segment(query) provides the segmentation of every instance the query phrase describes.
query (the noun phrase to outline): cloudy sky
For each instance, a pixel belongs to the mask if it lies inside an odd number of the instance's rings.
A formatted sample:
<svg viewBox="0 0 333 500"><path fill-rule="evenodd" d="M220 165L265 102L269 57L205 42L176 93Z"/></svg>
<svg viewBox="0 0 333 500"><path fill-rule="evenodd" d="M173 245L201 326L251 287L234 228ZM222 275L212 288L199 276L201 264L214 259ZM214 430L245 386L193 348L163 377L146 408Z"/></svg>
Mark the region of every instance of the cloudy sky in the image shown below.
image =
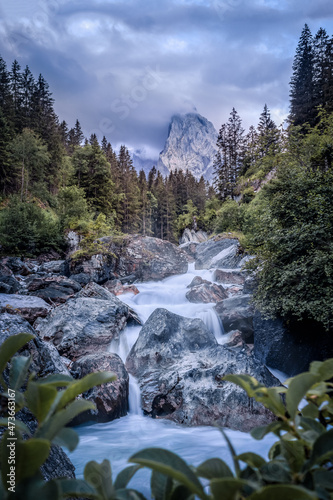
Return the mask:
<svg viewBox="0 0 333 500"><path fill-rule="evenodd" d="M0 0L0 53L9 66L16 57L23 69L27 64L36 77L41 72L49 84L55 100L55 109L61 120L65 119L71 128L79 118L86 137L95 132L101 139L104 134L116 149L122 143L133 149L142 148L148 157L156 158L164 144L170 119L173 114L196 110L211 121L217 129L227 120L232 107L236 108L246 128L251 124L255 125L266 102L276 123L280 124L288 112L288 98L292 61L302 28L307 22L313 34L321 27L326 28L329 35L333 35L333 0L10 0Z"/></svg>

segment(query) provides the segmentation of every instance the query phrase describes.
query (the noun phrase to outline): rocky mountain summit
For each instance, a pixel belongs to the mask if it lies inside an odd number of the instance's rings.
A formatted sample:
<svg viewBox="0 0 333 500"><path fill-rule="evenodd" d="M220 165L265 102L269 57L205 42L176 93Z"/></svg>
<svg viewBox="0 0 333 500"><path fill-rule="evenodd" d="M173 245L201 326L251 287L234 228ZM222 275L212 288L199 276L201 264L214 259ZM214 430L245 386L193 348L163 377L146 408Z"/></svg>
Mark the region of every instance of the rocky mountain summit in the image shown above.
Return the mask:
<svg viewBox="0 0 333 500"><path fill-rule="evenodd" d="M198 113L190 113L183 115L178 115L173 116L169 127L169 131L165 146L159 157L157 168L163 173L166 171L170 172L177 169L185 171L188 169L197 180L203 175L204 179L212 182L213 172L213 163L216 151L217 132L212 123Z"/></svg>

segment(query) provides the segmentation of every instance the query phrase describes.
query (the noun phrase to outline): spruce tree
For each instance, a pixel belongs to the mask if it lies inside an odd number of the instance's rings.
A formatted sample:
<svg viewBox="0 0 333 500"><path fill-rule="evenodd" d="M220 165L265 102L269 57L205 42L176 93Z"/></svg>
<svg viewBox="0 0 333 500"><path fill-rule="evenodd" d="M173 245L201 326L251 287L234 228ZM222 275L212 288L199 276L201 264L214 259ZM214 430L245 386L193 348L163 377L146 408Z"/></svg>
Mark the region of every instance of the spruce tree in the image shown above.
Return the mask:
<svg viewBox="0 0 333 500"><path fill-rule="evenodd" d="M314 106L315 102L314 93L313 58L313 40L309 26L305 24L297 47L293 65L293 73L290 84L290 121L295 125L302 125L308 122L311 126L315 124L316 112Z"/></svg>

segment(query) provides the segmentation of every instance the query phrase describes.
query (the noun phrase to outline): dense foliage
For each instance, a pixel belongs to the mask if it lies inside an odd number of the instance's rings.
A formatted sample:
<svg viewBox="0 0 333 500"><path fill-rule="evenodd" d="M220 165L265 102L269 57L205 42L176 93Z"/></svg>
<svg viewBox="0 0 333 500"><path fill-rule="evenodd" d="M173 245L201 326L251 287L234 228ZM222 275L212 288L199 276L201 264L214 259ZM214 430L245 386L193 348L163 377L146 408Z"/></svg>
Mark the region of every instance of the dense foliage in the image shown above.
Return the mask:
<svg viewBox="0 0 333 500"><path fill-rule="evenodd" d="M230 441L224 433L233 461L233 471L224 460L212 458L195 467L191 467L176 454L165 449L153 448L142 450L132 456L129 461L135 464L123 469L113 483L110 463L106 459L100 464L94 461L87 463L84 472L84 480L58 478L47 482L42 479L39 468L47 460L52 444L59 444L71 450L75 449L78 443L76 431L66 426L78 413L94 407L93 403L75 397L94 385L112 381L115 377L110 373L95 373L78 380L59 374L38 379L34 373L29 373L30 358L12 355L33 337L23 333L8 338L2 345L0 351L0 384L2 388L2 413L1 426L7 428L3 434L0 445L1 473L0 490L1 498L12 500L39 498L54 500L71 497L81 497L99 500L145 499L141 493L126 487L134 475L142 466L151 469L151 496L157 500L193 500L197 498L204 500L281 500L330 500L333 496L333 477L332 466L333 444L333 402L332 395L333 359L312 363L309 371L287 380L287 388L283 386L266 388L250 375L227 375L225 379L242 387L250 397L260 402L278 418L271 423L254 429L251 433L254 438L259 440L269 433L276 434L277 440L270 449L268 460L250 451L237 456ZM18 412L14 428L12 414L26 407L38 422L34 432L20 420ZM13 441L15 436L15 467L11 470L11 451L9 446ZM11 360L9 370L6 363ZM305 402L299 411L301 401Z"/></svg>

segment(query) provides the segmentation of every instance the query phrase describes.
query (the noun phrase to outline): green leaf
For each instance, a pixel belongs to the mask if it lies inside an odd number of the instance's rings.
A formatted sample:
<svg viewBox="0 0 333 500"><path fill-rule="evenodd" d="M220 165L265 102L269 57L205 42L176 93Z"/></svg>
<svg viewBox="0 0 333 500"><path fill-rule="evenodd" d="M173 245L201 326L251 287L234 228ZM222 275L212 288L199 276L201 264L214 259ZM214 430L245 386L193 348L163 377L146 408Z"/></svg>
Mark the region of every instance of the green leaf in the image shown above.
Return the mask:
<svg viewBox="0 0 333 500"><path fill-rule="evenodd" d="M234 448L226 433L223 429L220 429L221 432L226 442L233 460L233 462L236 474L238 477L240 474L240 468L236 453Z"/></svg>
<svg viewBox="0 0 333 500"><path fill-rule="evenodd" d="M81 399L73 402L64 409L59 411L54 415L46 420L40 428L36 432L34 436L48 439L51 441L58 435L59 431L69 423L79 414L87 410L91 410L95 409L95 405L91 402Z"/></svg>
<svg viewBox="0 0 333 500"><path fill-rule="evenodd" d="M242 461L249 465L250 467L255 468L259 468L267 462L259 455L251 452L247 452L237 456L238 460Z"/></svg>
<svg viewBox="0 0 333 500"><path fill-rule="evenodd" d="M65 427L59 431L54 439L53 438L53 443L60 446L65 447L71 452L74 451L77 446L79 442L79 438L77 433L74 429L67 427Z"/></svg>
<svg viewBox="0 0 333 500"><path fill-rule="evenodd" d="M146 498L139 492L135 490L131 489L121 489L116 492L116 495L115 500L146 500Z"/></svg>
<svg viewBox="0 0 333 500"><path fill-rule="evenodd" d="M279 435L281 430L288 430L288 428L284 422L276 421L266 425L257 427L251 430L250 434L254 439L259 440L263 439L266 435L272 432L273 433L277 435Z"/></svg>
<svg viewBox="0 0 333 500"><path fill-rule="evenodd" d="M282 462L278 460L272 460L267 463L260 468L260 472L262 477L266 482L271 483L287 483L291 482L291 476L287 465Z"/></svg>
<svg viewBox="0 0 333 500"><path fill-rule="evenodd" d="M21 420L17 419L15 419L15 428L20 431L27 434L29 436L31 435L30 430ZM8 418L0 418L0 428L1 426L5 427L8 427Z"/></svg>
<svg viewBox="0 0 333 500"><path fill-rule="evenodd" d="M95 489L86 482L86 481L78 479L58 479L55 481L58 486L60 490L61 496L60 498L65 497L84 498L96 500L101 500L97 493Z"/></svg>
<svg viewBox="0 0 333 500"><path fill-rule="evenodd" d="M317 497L315 493L298 486L290 485L269 485L252 494L249 498L249 500L313 500L317 500Z"/></svg>
<svg viewBox="0 0 333 500"><path fill-rule="evenodd" d="M294 472L298 472L300 471L305 460L305 450L303 444L299 441L289 441L282 438L280 442L282 454L287 461L291 470Z"/></svg>
<svg viewBox="0 0 333 500"><path fill-rule="evenodd" d="M206 500L207 496L205 494L201 484L194 473L182 459L174 453L164 449L158 448L147 448L133 455L129 460L130 461L152 469L171 477L185 486L200 498Z"/></svg>
<svg viewBox="0 0 333 500"><path fill-rule="evenodd" d="M136 465L127 467L120 472L117 477L114 483L114 487L116 490L126 488L129 482L137 471L141 468L141 466Z"/></svg>
<svg viewBox="0 0 333 500"><path fill-rule="evenodd" d="M318 418L319 412L318 408L314 403L310 402L305 406L303 407L301 411L303 416L309 418L314 419Z"/></svg>
<svg viewBox="0 0 333 500"><path fill-rule="evenodd" d="M256 486L249 482L245 480L237 478L223 478L221 479L215 479L211 480L210 485L211 492L213 496L214 500L234 500L238 498L237 494L244 490L246 488L248 491L250 493L255 490Z"/></svg>
<svg viewBox="0 0 333 500"><path fill-rule="evenodd" d="M320 469L315 471L314 472L313 476L314 478L315 484L324 488L330 491L333 491L333 471L323 470L324 469Z"/></svg>
<svg viewBox="0 0 333 500"><path fill-rule="evenodd" d="M41 465L45 462L49 455L51 443L48 440L35 438L30 439L26 441L17 440L16 444L16 480L18 482L25 478L33 476L39 469Z"/></svg>
<svg viewBox="0 0 333 500"><path fill-rule="evenodd" d="M22 387L28 374L29 367L31 363L31 358L29 357L17 356L12 359L11 364L9 378L9 387L17 392Z"/></svg>
<svg viewBox="0 0 333 500"><path fill-rule="evenodd" d="M69 385L66 390L64 390L61 398L58 404L58 409L65 407L69 402L74 400L77 396L83 393L96 386L116 380L116 376L114 373L105 371L106 372L98 372L89 374L82 378L83 379L76 380Z"/></svg>
<svg viewBox="0 0 333 500"><path fill-rule="evenodd" d="M332 358L323 362L315 361L310 364L310 372L320 377L320 380L325 381L330 380L333 376L333 358Z"/></svg>
<svg viewBox="0 0 333 500"><path fill-rule="evenodd" d="M27 404L29 409L32 413L37 419L39 423L43 422L49 411L51 406L57 395L57 391L55 387L42 385L36 382L30 380L27 389L25 393Z"/></svg>
<svg viewBox="0 0 333 500"><path fill-rule="evenodd" d="M195 500L195 496L188 488L183 485L178 485L178 486L174 488L170 497L170 500Z"/></svg>
<svg viewBox="0 0 333 500"><path fill-rule="evenodd" d="M74 382L74 378L68 375L58 374L52 374L38 380L38 383L41 385L48 384L46 385L51 385L57 387L64 387Z"/></svg>
<svg viewBox="0 0 333 500"><path fill-rule="evenodd" d="M310 466L321 463L325 462L333 456L333 429L332 429L320 435L313 445L312 453L309 460L309 464Z"/></svg>
<svg viewBox="0 0 333 500"><path fill-rule="evenodd" d="M5 370L6 365L16 352L24 346L29 341L34 338L34 335L26 333L19 333L19 334L8 337L2 344L0 348L0 375Z"/></svg>
<svg viewBox="0 0 333 500"><path fill-rule="evenodd" d="M109 500L114 498L115 492L114 488L112 484L112 474L110 462L107 460L102 460L104 461L100 464L95 461L91 461L87 463L84 469L84 478L90 485L94 487L100 496L101 500Z"/></svg>
<svg viewBox="0 0 333 500"><path fill-rule="evenodd" d="M168 500L172 490L172 484L173 482L171 478L153 469L151 477L151 491L152 495L155 500Z"/></svg>
<svg viewBox="0 0 333 500"><path fill-rule="evenodd" d="M299 404L305 396L308 391L313 385L319 381L319 376L308 372L304 372L292 378L286 394L286 401L287 409L291 419L294 419L297 412Z"/></svg>
<svg viewBox="0 0 333 500"><path fill-rule="evenodd" d="M227 464L222 460L218 458L213 458L207 460L201 464L196 468L196 472L198 476L203 477L207 479L219 478L228 477L233 477L233 473Z"/></svg>
<svg viewBox="0 0 333 500"><path fill-rule="evenodd" d="M231 382L239 386L244 389L247 393L249 397L255 397L256 391L259 388L266 388L261 384L253 377L249 375L245 374L236 375L234 374L229 374L225 376L224 375L223 380Z"/></svg>

